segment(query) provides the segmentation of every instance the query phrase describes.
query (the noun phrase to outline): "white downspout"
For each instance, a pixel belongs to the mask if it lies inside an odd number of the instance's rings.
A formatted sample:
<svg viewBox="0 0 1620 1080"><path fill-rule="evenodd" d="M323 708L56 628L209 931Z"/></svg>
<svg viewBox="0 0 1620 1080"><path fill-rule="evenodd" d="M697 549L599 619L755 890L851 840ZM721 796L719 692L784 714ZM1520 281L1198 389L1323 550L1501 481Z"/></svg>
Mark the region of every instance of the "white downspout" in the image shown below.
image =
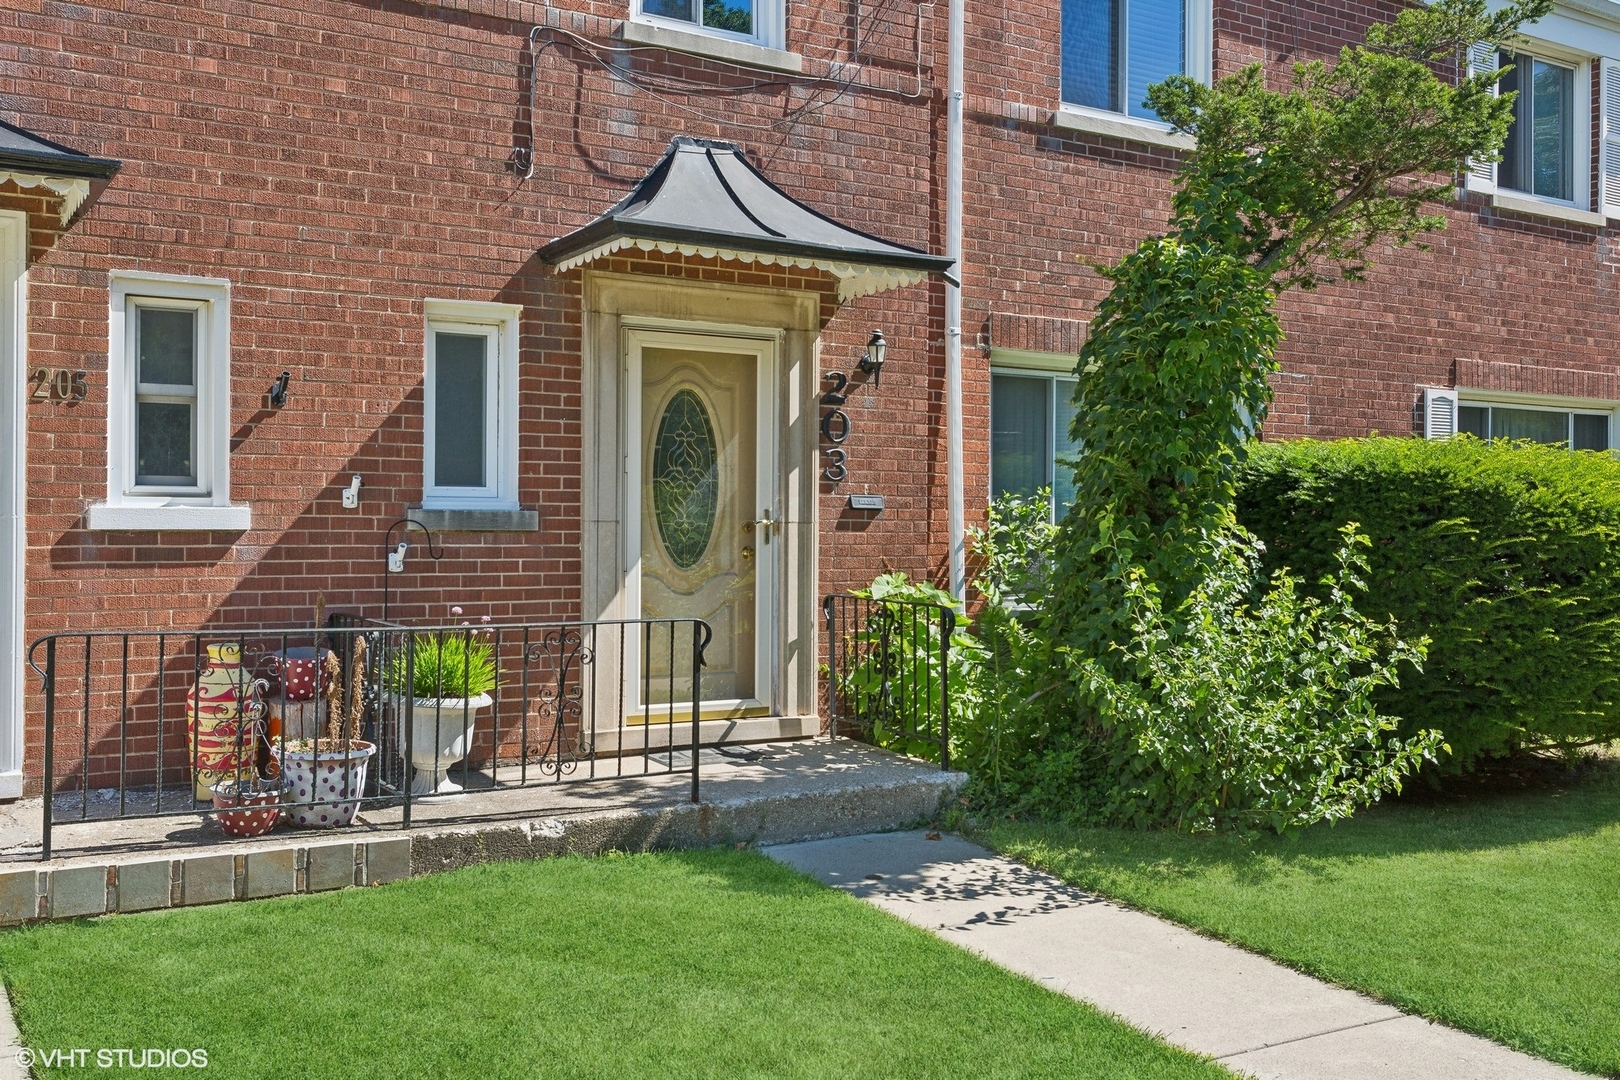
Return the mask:
<svg viewBox="0 0 1620 1080"><path fill-rule="evenodd" d="M945 303L946 403L949 558L950 593L961 600L965 595L965 508L963 452L962 349L964 77L965 0L949 0L947 121L946 254L954 263L946 282Z"/></svg>

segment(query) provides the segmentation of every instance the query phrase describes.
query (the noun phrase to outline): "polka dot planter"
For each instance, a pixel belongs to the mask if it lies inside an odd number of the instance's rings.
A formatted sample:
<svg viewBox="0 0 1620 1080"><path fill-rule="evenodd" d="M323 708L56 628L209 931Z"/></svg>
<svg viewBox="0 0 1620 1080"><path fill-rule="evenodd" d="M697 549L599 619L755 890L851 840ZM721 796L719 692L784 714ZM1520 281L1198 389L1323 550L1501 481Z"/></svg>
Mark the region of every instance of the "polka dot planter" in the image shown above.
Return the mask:
<svg viewBox="0 0 1620 1080"><path fill-rule="evenodd" d="M282 790L279 785L266 789L255 789L232 780L213 786L214 806L220 810L217 817L220 828L228 835L242 837L258 837L269 833L281 818L280 806Z"/></svg>
<svg viewBox="0 0 1620 1080"><path fill-rule="evenodd" d="M368 764L376 749L372 743L353 742L348 750L320 750L318 756L315 752L275 747L275 753L280 761L285 784L284 793L285 815L294 825L313 828L333 828L352 824L364 791Z"/></svg>

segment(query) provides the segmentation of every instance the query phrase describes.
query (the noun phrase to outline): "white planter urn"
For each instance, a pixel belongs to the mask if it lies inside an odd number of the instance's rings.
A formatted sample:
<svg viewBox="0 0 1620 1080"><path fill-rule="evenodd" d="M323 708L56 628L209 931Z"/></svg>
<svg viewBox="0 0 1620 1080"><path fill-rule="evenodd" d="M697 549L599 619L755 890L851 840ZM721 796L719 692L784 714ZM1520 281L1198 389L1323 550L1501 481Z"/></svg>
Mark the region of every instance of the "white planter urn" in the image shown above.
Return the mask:
<svg viewBox="0 0 1620 1080"><path fill-rule="evenodd" d="M492 698L486 693L471 698L413 699L410 704L409 763L413 770L410 790L413 795L454 793L464 789L449 778L448 773L451 767L465 758L479 710L492 704ZM407 735L402 717L397 723L397 743L401 757L406 755Z"/></svg>

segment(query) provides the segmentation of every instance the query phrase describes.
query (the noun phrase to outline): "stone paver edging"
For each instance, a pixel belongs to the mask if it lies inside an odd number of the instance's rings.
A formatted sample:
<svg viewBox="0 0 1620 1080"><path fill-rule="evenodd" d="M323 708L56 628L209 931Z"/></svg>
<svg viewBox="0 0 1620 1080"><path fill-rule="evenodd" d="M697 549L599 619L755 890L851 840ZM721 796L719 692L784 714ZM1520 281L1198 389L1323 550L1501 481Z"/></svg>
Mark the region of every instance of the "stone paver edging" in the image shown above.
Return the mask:
<svg viewBox="0 0 1620 1080"><path fill-rule="evenodd" d="M1582 1074L1415 1016L1141 912L1123 908L951 835L898 832L767 847L764 853L1042 984L1094 1005L1178 1046L1212 1057L1236 1072L1269 1080L1575 1080Z"/></svg>

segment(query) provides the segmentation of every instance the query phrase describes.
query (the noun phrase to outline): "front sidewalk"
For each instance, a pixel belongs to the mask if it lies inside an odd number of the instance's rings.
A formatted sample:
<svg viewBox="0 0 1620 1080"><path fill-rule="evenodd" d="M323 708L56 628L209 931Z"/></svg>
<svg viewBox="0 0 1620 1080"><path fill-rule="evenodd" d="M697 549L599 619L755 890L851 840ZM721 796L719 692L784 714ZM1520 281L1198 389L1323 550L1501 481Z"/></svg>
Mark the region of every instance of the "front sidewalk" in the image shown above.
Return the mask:
<svg viewBox="0 0 1620 1080"><path fill-rule="evenodd" d="M1208 1055L1236 1072L1272 1080L1577 1080L1582 1074L1423 1019L1138 911L1129 910L951 835L903 832L829 839L767 848L764 853L1068 996L1083 1000L1186 1049Z"/></svg>

